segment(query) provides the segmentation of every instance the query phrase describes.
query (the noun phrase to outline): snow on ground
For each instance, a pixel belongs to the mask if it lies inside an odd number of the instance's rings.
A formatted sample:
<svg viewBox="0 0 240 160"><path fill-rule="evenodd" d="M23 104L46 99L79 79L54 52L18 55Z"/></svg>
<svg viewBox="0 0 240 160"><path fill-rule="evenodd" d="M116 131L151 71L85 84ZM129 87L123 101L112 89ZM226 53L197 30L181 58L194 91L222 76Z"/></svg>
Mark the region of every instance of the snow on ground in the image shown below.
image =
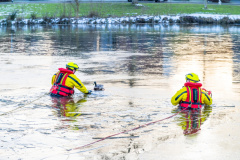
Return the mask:
<svg viewBox="0 0 240 160"><path fill-rule="evenodd" d="M34 19L36 20L28 19L24 19L19 21L15 20L11 22L12 25L17 24L39 24L43 23L54 24L82 24L105 24L126 23L179 23L180 21L183 23L188 23L187 19L186 21L182 21L182 17L194 19L198 19L198 21L205 18L211 18L211 21L215 21L218 22L226 18L233 21L233 23L237 23L234 21L240 22L240 15L222 15L202 14L185 14L181 15L177 15L171 16L173 15L149 16L145 15L141 16L130 17L110 18L84 18L86 17L80 18L66 18L62 19L58 18L49 18L47 22L42 19ZM0 19L0 25L4 25L8 23L6 19L2 19L1 21ZM190 23L192 23L192 22L188 22Z"/></svg>

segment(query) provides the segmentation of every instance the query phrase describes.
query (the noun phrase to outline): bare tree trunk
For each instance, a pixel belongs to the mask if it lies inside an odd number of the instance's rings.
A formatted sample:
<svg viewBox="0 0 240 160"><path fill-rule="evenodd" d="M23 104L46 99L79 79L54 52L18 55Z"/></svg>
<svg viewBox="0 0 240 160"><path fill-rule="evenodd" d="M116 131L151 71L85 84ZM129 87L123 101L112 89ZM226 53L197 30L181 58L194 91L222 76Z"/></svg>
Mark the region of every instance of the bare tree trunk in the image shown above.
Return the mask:
<svg viewBox="0 0 240 160"><path fill-rule="evenodd" d="M132 0L132 4L138 4L138 0Z"/></svg>
<svg viewBox="0 0 240 160"><path fill-rule="evenodd" d="M79 7L80 5L79 0L74 0L74 3L71 3L72 6L75 12L75 15L77 19L79 16Z"/></svg>

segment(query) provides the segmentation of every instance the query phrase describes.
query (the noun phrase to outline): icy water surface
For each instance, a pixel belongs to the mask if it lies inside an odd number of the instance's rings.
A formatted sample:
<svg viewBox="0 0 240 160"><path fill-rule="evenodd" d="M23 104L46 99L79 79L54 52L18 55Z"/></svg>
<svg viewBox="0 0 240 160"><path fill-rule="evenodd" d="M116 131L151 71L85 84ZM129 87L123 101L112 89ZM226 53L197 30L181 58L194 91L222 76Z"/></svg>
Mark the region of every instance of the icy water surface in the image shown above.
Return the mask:
<svg viewBox="0 0 240 160"><path fill-rule="evenodd" d="M239 159L240 139L240 122L239 118L240 110L240 26L225 27L221 26L135 25L85 25L71 26L62 25L58 26L0 27L0 63L1 67L0 92L0 159L59 159L143 159L191 159ZM108 139L84 148L78 148L101 138L151 122L165 118L177 112L175 107L171 105L170 98L184 85L185 75L191 71L198 74L205 89L213 91L213 106L204 108L200 113L184 112L170 119L127 133L119 135L114 139ZM87 87L92 90L94 81L104 85L105 91L94 92L90 95L84 95L77 90L73 98L57 99L46 95L51 87L51 78L58 68L63 67L70 61L77 63L81 68L76 74Z"/></svg>

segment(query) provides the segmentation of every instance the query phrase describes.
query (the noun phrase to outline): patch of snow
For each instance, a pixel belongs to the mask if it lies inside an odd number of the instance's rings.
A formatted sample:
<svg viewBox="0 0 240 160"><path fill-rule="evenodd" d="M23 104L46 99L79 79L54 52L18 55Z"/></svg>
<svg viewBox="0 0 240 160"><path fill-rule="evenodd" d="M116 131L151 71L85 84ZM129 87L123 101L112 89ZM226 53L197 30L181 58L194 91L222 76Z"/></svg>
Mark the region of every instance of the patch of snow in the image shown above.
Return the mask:
<svg viewBox="0 0 240 160"><path fill-rule="evenodd" d="M240 19L240 15L222 15L208 14L188 14L188 16L200 17L209 18L210 18L210 17L214 19L219 20L225 17L229 17L231 19Z"/></svg>
<svg viewBox="0 0 240 160"><path fill-rule="evenodd" d="M140 4L135 4L135 6L140 7L144 7L144 5Z"/></svg>
<svg viewBox="0 0 240 160"><path fill-rule="evenodd" d="M23 21L25 25L26 24L28 23L28 19L24 19Z"/></svg>
<svg viewBox="0 0 240 160"><path fill-rule="evenodd" d="M95 21L97 24L101 24L101 20L103 19L98 18L100 19L96 19Z"/></svg>
<svg viewBox="0 0 240 160"><path fill-rule="evenodd" d="M240 15L219 15L207 14L203 14L197 13L199 14L193 14L171 15L151 16L146 15L138 16L123 17L117 18L77 18L62 18L64 19L57 18L53 19L49 22L48 23L52 23L56 24L61 23L80 24L110 24L129 23L175 23L179 20L181 20L181 17L185 16L190 17L194 17L198 19L205 18L210 18L217 21L218 22L222 20L223 18L227 17L231 20L235 20L239 19L240 21ZM46 23L43 19L38 19L34 20L24 19L21 23L28 24L28 22L30 22L34 24ZM5 25L7 20L3 19L0 22L1 25ZM11 24L14 25L16 24L16 21L12 21Z"/></svg>

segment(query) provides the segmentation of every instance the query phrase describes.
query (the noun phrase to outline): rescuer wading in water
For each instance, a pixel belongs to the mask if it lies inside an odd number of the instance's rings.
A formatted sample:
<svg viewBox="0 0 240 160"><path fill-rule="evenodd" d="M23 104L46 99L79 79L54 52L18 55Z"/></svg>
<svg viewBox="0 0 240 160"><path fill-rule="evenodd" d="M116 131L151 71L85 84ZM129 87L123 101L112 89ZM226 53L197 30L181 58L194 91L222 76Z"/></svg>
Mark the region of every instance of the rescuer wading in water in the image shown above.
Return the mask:
<svg viewBox="0 0 240 160"><path fill-rule="evenodd" d="M73 74L79 69L78 65L72 62L70 62L66 65L66 69L64 68L59 68L59 71L55 74L53 75L52 80L52 87L50 90L51 96L58 96L63 97L70 96L74 94L74 87L75 87L80 91L83 93L88 94L92 93L91 92L91 90L87 90L87 89L77 76Z"/></svg>
<svg viewBox="0 0 240 160"><path fill-rule="evenodd" d="M201 109L204 104L207 105L211 105L212 103L212 96L211 91L208 91L203 88L201 83L197 83L200 81L198 75L197 75L194 73L190 73L186 75L186 83L185 83L183 88L181 89L172 97L171 102L174 105L179 105L180 108L184 108L188 107L192 109Z"/></svg>

